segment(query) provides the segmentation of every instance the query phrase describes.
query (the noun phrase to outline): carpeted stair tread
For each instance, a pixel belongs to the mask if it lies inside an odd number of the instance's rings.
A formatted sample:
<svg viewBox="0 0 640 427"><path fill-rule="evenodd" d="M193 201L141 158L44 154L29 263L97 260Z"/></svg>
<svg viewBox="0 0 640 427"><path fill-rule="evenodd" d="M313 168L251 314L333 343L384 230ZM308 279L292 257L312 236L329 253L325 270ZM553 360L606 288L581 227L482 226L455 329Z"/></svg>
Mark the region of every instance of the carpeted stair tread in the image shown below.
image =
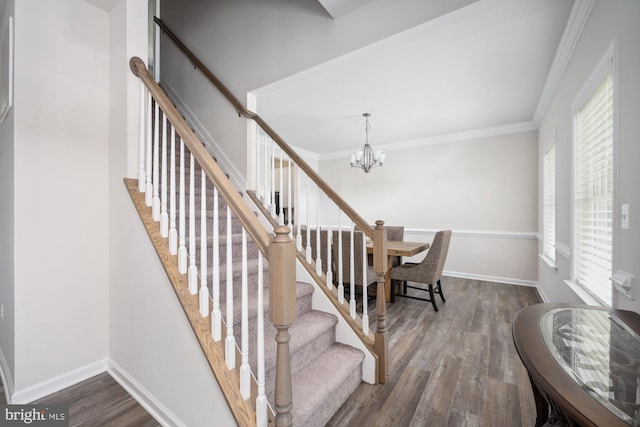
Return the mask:
<svg viewBox="0 0 640 427"><path fill-rule="evenodd" d="M311 310L311 300L314 289L312 285L302 282L298 282L296 286L296 306L298 317ZM253 320L257 315L257 286L248 287L248 316L253 326ZM240 291L234 289L233 301L234 309L234 325L239 325L241 317L241 302L242 296ZM263 302L264 317L268 321L269 311L268 307L269 297L269 289L266 285L264 289ZM220 310L226 318L226 293L223 286L220 292L221 299L220 302ZM212 290L210 286L210 291L212 296Z"/></svg>
<svg viewBox="0 0 640 427"><path fill-rule="evenodd" d="M315 427L324 426L338 409L361 382L361 367L364 356L361 350L339 343L334 343L325 351L309 362L305 368L292 375L293 396L294 396L292 412L294 426ZM269 394L269 398L273 400L273 392Z"/></svg>
<svg viewBox="0 0 640 427"><path fill-rule="evenodd" d="M300 370L305 369L309 362L321 354L335 342L335 327L338 318L330 314L315 310L311 310L299 316L289 329L291 339L289 343L291 370L292 375ZM274 338L277 332L276 328L269 322L265 324L265 383L267 392L273 391L275 385L276 342ZM255 368L255 361L250 361L252 368ZM250 342L250 350L253 347Z"/></svg>
<svg viewBox="0 0 640 427"><path fill-rule="evenodd" d="M259 268L259 259L247 259L247 273L249 285L256 282ZM233 280L237 289L240 289L242 277L242 260L232 261ZM227 274L227 265L226 262L219 265L219 274L221 287L225 285ZM207 277L208 283L213 283L213 266L207 265ZM265 283L268 275L268 263L263 261L263 268Z"/></svg>

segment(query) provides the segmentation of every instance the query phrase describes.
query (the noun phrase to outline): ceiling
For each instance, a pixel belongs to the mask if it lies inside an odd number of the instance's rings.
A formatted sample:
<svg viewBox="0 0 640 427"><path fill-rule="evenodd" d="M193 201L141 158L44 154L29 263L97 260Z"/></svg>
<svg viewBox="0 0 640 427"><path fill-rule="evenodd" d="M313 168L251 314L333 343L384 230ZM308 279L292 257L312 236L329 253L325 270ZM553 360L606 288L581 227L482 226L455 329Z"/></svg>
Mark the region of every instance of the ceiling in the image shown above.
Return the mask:
<svg viewBox="0 0 640 427"><path fill-rule="evenodd" d="M119 0L85 0L86 2L91 4L105 11L110 12L113 7L117 2Z"/></svg>
<svg viewBox="0 0 640 427"><path fill-rule="evenodd" d="M329 14L330 14L332 18L336 19L360 7L372 0L318 0Z"/></svg>
<svg viewBox="0 0 640 427"><path fill-rule="evenodd" d="M534 118L538 105L545 96L545 85L571 12L574 0L511 0L507 1L480 1L409 30L255 91L259 114L291 145L326 158L345 155L364 144L364 120L361 113L371 113L370 141L373 147L389 150L403 146L440 140L447 135L480 132L489 129L537 129Z"/></svg>

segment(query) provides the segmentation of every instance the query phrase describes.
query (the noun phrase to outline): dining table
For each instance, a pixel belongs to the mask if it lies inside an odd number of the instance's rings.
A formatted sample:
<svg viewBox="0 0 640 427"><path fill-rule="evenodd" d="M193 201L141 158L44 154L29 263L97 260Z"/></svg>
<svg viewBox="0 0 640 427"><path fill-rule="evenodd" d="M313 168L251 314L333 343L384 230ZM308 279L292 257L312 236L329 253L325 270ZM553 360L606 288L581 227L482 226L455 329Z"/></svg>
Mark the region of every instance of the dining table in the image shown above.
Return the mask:
<svg viewBox="0 0 640 427"><path fill-rule="evenodd" d="M640 424L640 316L634 312L610 308L566 303L547 303L528 306L517 313L513 321L513 336L515 347L528 373L536 406L536 426L576 426L593 427L636 426Z"/></svg>
<svg viewBox="0 0 640 427"><path fill-rule="evenodd" d="M394 293L392 292L391 285L390 272L393 267L392 261L394 257L413 256L425 251L429 248L430 244L426 242L404 241L387 240L387 271L385 274L385 296L386 302L394 302ZM373 241L369 240L367 242L367 252L372 255L373 252Z"/></svg>

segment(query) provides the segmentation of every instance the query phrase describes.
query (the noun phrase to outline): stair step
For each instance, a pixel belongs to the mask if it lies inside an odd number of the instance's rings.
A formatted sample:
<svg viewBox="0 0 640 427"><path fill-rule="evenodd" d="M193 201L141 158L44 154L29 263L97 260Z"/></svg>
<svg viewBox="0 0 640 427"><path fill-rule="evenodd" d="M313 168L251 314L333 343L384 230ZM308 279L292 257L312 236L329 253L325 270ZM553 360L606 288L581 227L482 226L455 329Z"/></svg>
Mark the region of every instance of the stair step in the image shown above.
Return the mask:
<svg viewBox="0 0 640 427"><path fill-rule="evenodd" d="M232 260L240 260L242 253L242 234L237 233L232 235ZM248 235L247 242L247 259L257 259L260 251L258 247L252 239ZM218 240L219 250L219 264L222 265L226 263L227 256L226 253L226 234L221 236ZM210 269L213 262L213 248L214 244L212 235L207 240L207 262ZM196 259L200 261L200 241L196 240ZM189 239L186 239L186 245L189 249Z"/></svg>
<svg viewBox="0 0 640 427"><path fill-rule="evenodd" d="M243 227L241 222L234 216L232 216L231 221L231 233L236 234L241 233ZM219 216L218 229L219 234L226 236L227 225L226 224L226 217ZM210 211L207 214L207 233L212 233L213 225L213 215ZM195 224L196 235L199 235L200 231L200 213L196 211L195 218ZM189 224L190 220L188 214L186 217L185 232L188 237L189 234ZM179 219L177 219L177 223L177 227Z"/></svg>
<svg viewBox="0 0 640 427"><path fill-rule="evenodd" d="M299 316L289 329L291 339L289 343L290 353L290 363L292 375L306 368L312 360L335 343L335 327L337 323L337 318L331 314L315 310L311 310ZM266 323L265 328L265 382L267 394L275 388L275 375L276 345L275 338L277 330L271 323Z"/></svg>
<svg viewBox="0 0 640 427"><path fill-rule="evenodd" d="M292 375L293 401L292 415L293 419L293 425L309 427L321 427L325 425L361 382L361 372L364 355L361 350L339 343L334 343L325 351L309 362L305 368ZM268 395L268 399L273 402L273 390Z"/></svg>
<svg viewBox="0 0 640 427"><path fill-rule="evenodd" d="M258 259L247 259L247 273L249 286L257 282L257 278L259 265ZM232 263L232 273L233 281L239 288L242 278L242 261L239 260ZM219 271L220 282L222 288L226 282L227 275L226 262L223 267ZM268 263L263 261L263 267L265 287L268 280ZM207 280L211 285L213 278L212 268L208 267L207 272Z"/></svg>
<svg viewBox="0 0 640 427"><path fill-rule="evenodd" d="M307 283L298 282L296 288L296 303L297 315L300 316L312 310L312 302L313 286ZM257 292L256 287L250 287L248 295L248 316L250 320L251 328L255 329L253 320L257 315ZM234 325L239 325L241 317L241 310L236 309L241 307L241 294L240 289L236 290L234 287L234 296L233 300L234 308ZM263 307L264 313L264 317L268 322L269 316L269 288L265 285ZM223 316L226 317L226 292L221 288L221 296L220 305ZM239 340L241 330L234 330ZM256 333L250 331L250 338L252 341Z"/></svg>

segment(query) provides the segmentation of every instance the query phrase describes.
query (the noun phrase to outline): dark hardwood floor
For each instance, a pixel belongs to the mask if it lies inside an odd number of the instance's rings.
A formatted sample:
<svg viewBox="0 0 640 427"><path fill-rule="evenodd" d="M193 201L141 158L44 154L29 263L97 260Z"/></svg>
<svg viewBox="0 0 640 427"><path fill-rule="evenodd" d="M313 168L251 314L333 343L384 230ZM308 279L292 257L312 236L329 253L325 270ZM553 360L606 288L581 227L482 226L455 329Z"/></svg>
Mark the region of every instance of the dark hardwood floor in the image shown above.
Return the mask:
<svg viewBox="0 0 640 427"><path fill-rule="evenodd" d="M106 372L92 378L33 402L37 404L64 404L69 405L70 426L81 426L144 427L159 426L160 424L152 417Z"/></svg>
<svg viewBox="0 0 640 427"><path fill-rule="evenodd" d="M518 356L512 341L511 322L517 311L526 306L540 301L534 288L454 278L445 278L442 285L447 303L438 302L440 312L435 312L430 303L397 297L396 302L388 305L391 358L390 377L384 387L362 383L329 422L329 426L488 426L496 427L533 426L535 422L535 406L527 373ZM371 326L375 331L375 318Z"/></svg>
<svg viewBox="0 0 640 427"><path fill-rule="evenodd" d="M0 404L5 404L7 403L5 394L4 387L2 383L0 383Z"/></svg>
<svg viewBox="0 0 640 427"><path fill-rule="evenodd" d="M499 427L534 426L535 408L527 374L514 348L511 332L511 322L517 310L539 301L536 291L532 288L445 277L443 287L447 303L439 303L440 312L435 313L430 303L401 298L388 306L391 358L391 374L385 386L362 383L329 422L328 426L456 426L486 426ZM105 373L34 402L39 403L70 405L70 426L155 426L160 425L123 389ZM375 329L375 318L372 310L371 328Z"/></svg>

